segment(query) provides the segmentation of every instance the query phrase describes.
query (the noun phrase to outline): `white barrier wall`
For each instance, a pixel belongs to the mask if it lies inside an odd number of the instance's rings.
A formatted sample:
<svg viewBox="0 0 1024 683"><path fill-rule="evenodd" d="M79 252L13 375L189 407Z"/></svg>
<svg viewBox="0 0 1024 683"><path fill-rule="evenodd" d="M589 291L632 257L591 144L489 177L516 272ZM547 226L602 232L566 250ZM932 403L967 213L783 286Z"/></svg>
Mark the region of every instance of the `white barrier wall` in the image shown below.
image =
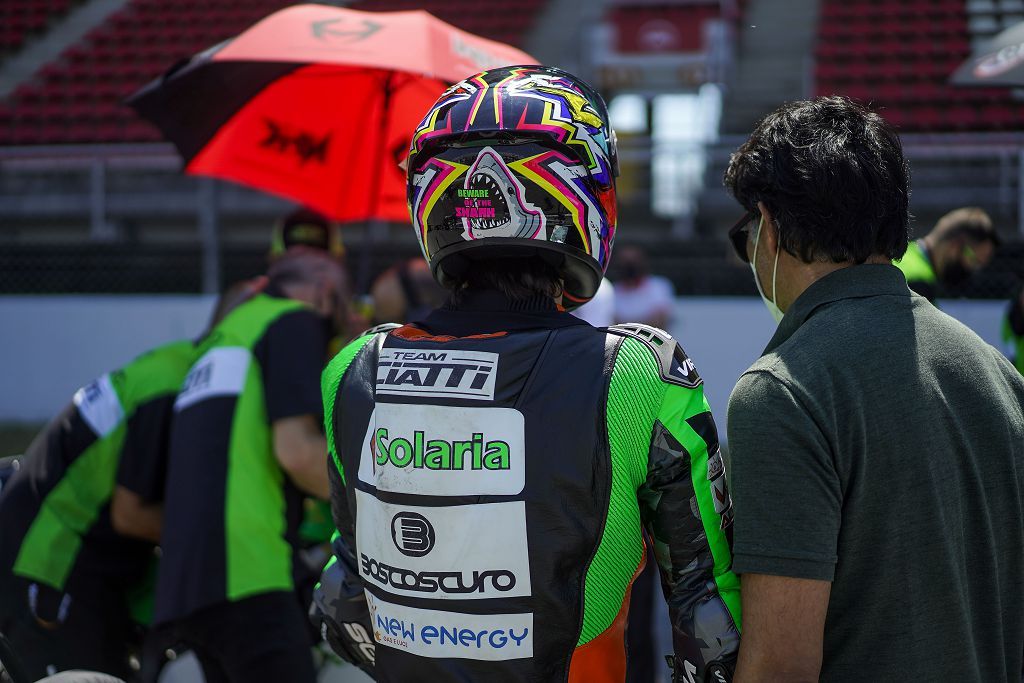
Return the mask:
<svg viewBox="0 0 1024 683"><path fill-rule="evenodd" d="M725 441L725 420L729 394L741 374L759 357L775 330L775 323L759 298L680 298L677 302L672 332L693 360L705 383L705 391L719 427L721 439ZM939 302L942 310L965 323L986 341L1007 354L1008 349L1000 340L1002 321L1008 303L1000 301L953 300Z"/></svg>
<svg viewBox="0 0 1024 683"><path fill-rule="evenodd" d="M69 401L76 389L104 372L121 366L145 350L172 340L197 336L205 328L215 297L205 296L10 296L0 298L0 407L0 421L38 422L47 420Z"/></svg>
<svg viewBox="0 0 1024 683"><path fill-rule="evenodd" d="M0 422L44 422L70 400L75 390L101 373L122 365L143 351L164 342L197 335L203 330L213 305L213 297L204 296L0 296ZM736 379L758 357L774 331L774 323L759 298L697 298L679 298L671 332L680 340L705 380L707 394L724 439L727 399ZM1006 303L995 301L952 301L941 304L944 310L972 327L982 338L1005 351L998 338Z"/></svg>

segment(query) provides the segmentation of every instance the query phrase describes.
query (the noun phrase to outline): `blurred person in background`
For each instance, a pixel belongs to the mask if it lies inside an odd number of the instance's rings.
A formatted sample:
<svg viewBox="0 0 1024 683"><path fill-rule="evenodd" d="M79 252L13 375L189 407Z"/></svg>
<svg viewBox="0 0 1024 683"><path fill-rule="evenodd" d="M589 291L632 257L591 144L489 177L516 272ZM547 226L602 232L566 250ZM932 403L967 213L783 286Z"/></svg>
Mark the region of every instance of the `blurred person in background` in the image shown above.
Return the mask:
<svg viewBox="0 0 1024 683"><path fill-rule="evenodd" d="M296 248L320 251L335 260L343 268L346 289L350 285L346 257L346 252L339 225L319 212L307 207L300 207L282 217L273 227L267 263L272 264ZM330 523L330 509L326 500L311 495L303 503L303 520L298 531L301 548L298 554L295 581L300 602L307 605L312 595L312 590L329 555L329 541L334 528ZM369 326L357 318L352 306L347 306L348 317L330 340L327 358L333 357L350 339L352 330L363 330Z"/></svg>
<svg viewBox="0 0 1024 683"><path fill-rule="evenodd" d="M731 158L724 184L747 212L729 233L739 257L750 264L757 288L779 327L760 359L741 376L731 396L728 417L730 469L735 506L735 570L742 573L743 637L736 674L737 683L772 681L1019 681L1024 661L1024 380L998 351L912 291L892 260L907 251L909 170L898 135L882 117L843 97L790 102L765 117Z"/></svg>
<svg viewBox="0 0 1024 683"><path fill-rule="evenodd" d="M271 264L285 254L293 247L303 247L323 252L338 262L345 272L346 287L351 287L347 261L347 253L342 237L340 226L322 214L307 207L300 207L284 216L273 226L270 248L268 252L268 264ZM348 318L330 343L330 356L334 355L346 343L350 340L352 332L368 328L368 322L352 301L348 301Z"/></svg>
<svg viewBox="0 0 1024 683"><path fill-rule="evenodd" d="M675 301L674 287L667 278L651 274L646 252L638 246L621 247L616 257L616 270L620 276L615 289L614 316L616 322L635 321L665 330L670 324ZM627 680L631 683L651 683L655 682L659 657L657 656L658 628L655 618L657 611L656 599L658 578L653 557L649 551L648 564L633 586L628 633L628 653L629 663Z"/></svg>
<svg viewBox="0 0 1024 683"><path fill-rule="evenodd" d="M225 316L202 344L175 403L171 434L155 615L156 623L169 625L196 653L208 681L313 681L315 677L303 606L295 593L296 573L302 570L295 560L304 494L326 499L328 492L325 464L326 443L320 428L321 412L319 381L330 339L346 325L348 295L345 274L337 260L320 249L298 245L271 261L264 290Z"/></svg>
<svg viewBox="0 0 1024 683"><path fill-rule="evenodd" d="M925 237L910 243L902 257L893 262L905 275L910 289L934 303L941 289L961 287L976 272L990 263L1000 242L989 215L979 207L962 207L945 214Z"/></svg>
<svg viewBox="0 0 1024 683"><path fill-rule="evenodd" d="M0 494L0 631L8 637L30 676L37 678L59 671L85 669L130 679L129 655L141 645L142 631L152 618L154 548L161 538L163 490L173 402L194 359L197 341L181 340L157 347L117 370L103 375L78 391L69 405L37 436L21 460L20 469ZM231 310L256 293L263 283L247 280L220 296L206 330L211 329Z"/></svg>
<svg viewBox="0 0 1024 683"><path fill-rule="evenodd" d="M674 305L675 292L671 283L667 278L651 274L646 252L638 246L626 246L621 248L616 260L616 271L620 277L616 280L615 299L615 317L617 322L639 322L665 330L669 326Z"/></svg>
<svg viewBox="0 0 1024 683"><path fill-rule="evenodd" d="M267 258L269 264L276 262L291 251L307 249L324 253L344 266L345 253L338 226L320 214L307 208L300 208L282 217L273 227ZM330 508L325 500L309 495L302 503L302 521L299 526L294 578L297 596L301 604L307 604L311 598L313 587L329 554L329 542L333 527L326 529L323 522L330 519ZM168 661L165 653L181 646L180 639L174 629L164 626L150 630L145 643L141 677L145 683L156 682ZM218 301L209 329L233 308L264 290L269 282L265 274L232 284ZM166 468L166 459L157 473L160 479L159 489L162 497ZM348 340L343 334L332 339L332 344L339 346ZM311 642L316 642L315 634L311 634Z"/></svg>
<svg viewBox="0 0 1024 683"><path fill-rule="evenodd" d="M1014 352L1013 360L1017 369L1024 375L1024 287L1020 287L1010 303L1003 326L1003 340L1012 345Z"/></svg>
<svg viewBox="0 0 1024 683"><path fill-rule="evenodd" d="M606 278L602 278L598 291L591 300L572 311L572 314L586 321L595 327L607 327L612 325L616 322L615 315L615 286Z"/></svg>
<svg viewBox="0 0 1024 683"><path fill-rule="evenodd" d="M300 207L282 217L273 227L268 259L271 263L286 254L291 247L300 246L322 251L343 265L346 253L339 226L317 211L304 207Z"/></svg>
<svg viewBox="0 0 1024 683"><path fill-rule="evenodd" d="M388 269L374 280L370 292L372 302L374 324L397 322L403 323L418 319L444 303L446 292L434 279L426 262L420 256L402 261Z"/></svg>
<svg viewBox="0 0 1024 683"><path fill-rule="evenodd" d="M675 665L681 680L727 681L739 640L738 584L731 572L728 534L731 512L715 427L698 375L680 346L664 332L641 324L600 330L566 312L594 297L608 264L615 235L616 144L603 101L589 86L564 71L546 67L509 67L481 73L447 89L414 133L408 168L408 194L413 225L435 278L451 292L448 303L413 324L373 329L335 356L322 377L334 518L339 531L334 560L322 578L314 613L335 650L380 681L522 681L620 682L625 678L625 629L631 586L645 559L644 528L654 541L674 627Z"/></svg>

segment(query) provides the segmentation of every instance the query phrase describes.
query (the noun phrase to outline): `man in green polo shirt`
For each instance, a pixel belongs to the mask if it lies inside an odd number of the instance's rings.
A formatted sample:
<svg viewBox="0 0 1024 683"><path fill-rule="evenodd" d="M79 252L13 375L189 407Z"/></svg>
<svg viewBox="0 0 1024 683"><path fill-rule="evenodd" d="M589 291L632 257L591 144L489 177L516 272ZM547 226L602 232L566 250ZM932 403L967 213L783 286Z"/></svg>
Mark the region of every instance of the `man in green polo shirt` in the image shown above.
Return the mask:
<svg viewBox="0 0 1024 683"><path fill-rule="evenodd" d="M292 247L270 265L267 288L228 314L203 342L175 403L166 489L161 563L157 586L155 622L172 627L197 654L207 681L268 681L311 682L315 679L304 607L294 594L299 525L304 494L327 498L326 442L320 428L322 411L319 382L330 338L345 321L345 277L339 262L319 248Z"/></svg>
<svg viewBox="0 0 1024 683"><path fill-rule="evenodd" d="M905 276L889 262L907 249L908 171L898 136L882 118L843 97L789 103L767 116L731 158L725 185L748 212L731 232L739 256L749 262L765 303L781 323L761 358L742 375L730 399L728 431L735 516L734 569L742 574L744 626L735 683L767 681L1019 681L1024 657L1024 508L1024 380L998 351L907 288Z"/></svg>
<svg viewBox="0 0 1024 683"><path fill-rule="evenodd" d="M904 274L911 290L934 302L940 291L940 287L955 287L961 285L975 273L990 262L999 244L999 238L987 213L979 207L962 207L945 214L925 237L910 243L901 258L896 259L894 263Z"/></svg>

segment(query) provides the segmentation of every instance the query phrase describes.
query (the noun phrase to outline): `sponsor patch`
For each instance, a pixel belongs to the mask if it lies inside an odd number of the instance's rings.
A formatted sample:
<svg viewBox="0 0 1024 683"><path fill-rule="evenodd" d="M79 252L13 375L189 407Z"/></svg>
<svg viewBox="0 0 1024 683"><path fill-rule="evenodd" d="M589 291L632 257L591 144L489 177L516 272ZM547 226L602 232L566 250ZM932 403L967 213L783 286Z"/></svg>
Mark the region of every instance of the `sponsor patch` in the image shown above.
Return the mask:
<svg viewBox="0 0 1024 683"><path fill-rule="evenodd" d="M419 656L434 658L455 658L494 661L528 658L533 656L533 613L480 615L434 610L426 610L389 603L366 592L375 639L379 644Z"/></svg>
<svg viewBox="0 0 1024 683"><path fill-rule="evenodd" d="M73 401L80 415L98 437L102 437L107 435L119 426L124 418L124 411L108 372L77 391L73 397Z"/></svg>
<svg viewBox="0 0 1024 683"><path fill-rule="evenodd" d="M516 495L523 490L525 483L525 424L523 415L516 409L377 403L370 419L360 459L359 479L381 490L423 495L451 496L460 495Z"/></svg>
<svg viewBox="0 0 1024 683"><path fill-rule="evenodd" d="M389 593L428 599L480 599L531 595L525 505L522 501L453 506L429 507L398 505L382 502L370 494L356 489L356 545L359 555L359 573L367 583Z"/></svg>
<svg viewBox="0 0 1024 683"><path fill-rule="evenodd" d="M175 411L180 411L201 401L216 397L236 395L240 394L245 386L251 355L248 350L242 347L221 347L210 350L195 363L184 380L183 387L175 402Z"/></svg>
<svg viewBox="0 0 1024 683"><path fill-rule="evenodd" d="M376 394L425 397L459 398L475 400L493 400L499 354L487 352L450 350L442 351L423 351L411 349L396 349L382 348L377 367Z"/></svg>
<svg viewBox="0 0 1024 683"><path fill-rule="evenodd" d="M433 526L427 518L414 512L404 511L393 516L391 524L391 533L393 542L400 552L411 557L420 557L429 553L435 545L436 533Z"/></svg>

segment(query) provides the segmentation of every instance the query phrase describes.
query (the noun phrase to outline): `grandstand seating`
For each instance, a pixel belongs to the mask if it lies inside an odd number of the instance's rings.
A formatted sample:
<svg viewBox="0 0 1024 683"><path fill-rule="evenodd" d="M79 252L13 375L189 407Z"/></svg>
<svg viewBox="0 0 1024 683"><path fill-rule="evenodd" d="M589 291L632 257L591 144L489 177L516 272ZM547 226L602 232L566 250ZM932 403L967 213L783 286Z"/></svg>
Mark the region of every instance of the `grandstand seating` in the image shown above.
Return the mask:
<svg viewBox="0 0 1024 683"><path fill-rule="evenodd" d="M0 102L0 145L75 143L147 142L161 139L157 130L138 118L121 103L123 99L178 61L241 32L262 17L296 2L290 0L132 0L123 8L90 33L79 44L69 47L56 61L41 68L30 82L17 88L7 102ZM350 4L353 9L392 10L427 9L443 20L480 35L520 45L545 0L518 0L515 12L474 0L367 0ZM1 0L32 5L40 0Z"/></svg>
<svg viewBox="0 0 1024 683"><path fill-rule="evenodd" d="M3 0L0 16L0 55L12 53L21 47L30 36L41 33L55 19L66 13L75 0Z"/></svg>
<svg viewBox="0 0 1024 683"><path fill-rule="evenodd" d="M967 0L966 5L968 16L968 29L972 38L976 40L983 40L989 38L994 34L1024 20L1024 0Z"/></svg>
<svg viewBox="0 0 1024 683"><path fill-rule="evenodd" d="M984 12L986 16L998 15L1004 6L994 0L906 0L899 2L872 0L823 0L816 53L815 77L817 94L844 94L870 103L904 132L986 131L1020 130L1024 120L1023 109L1006 88L961 88L948 85L949 75L971 54L972 38L989 37L995 30L987 22L985 35L972 36L970 19ZM1006 22L1015 16L1009 8L1024 4L1019 0L1007 0ZM993 26L1003 27L1001 20Z"/></svg>
<svg viewBox="0 0 1024 683"><path fill-rule="evenodd" d="M546 4L546 0L516 0L513 10L505 3L489 3L476 0L365 0L348 5L354 9L371 9L375 11L393 11L425 9L440 19L476 34L520 47L541 8Z"/></svg>

